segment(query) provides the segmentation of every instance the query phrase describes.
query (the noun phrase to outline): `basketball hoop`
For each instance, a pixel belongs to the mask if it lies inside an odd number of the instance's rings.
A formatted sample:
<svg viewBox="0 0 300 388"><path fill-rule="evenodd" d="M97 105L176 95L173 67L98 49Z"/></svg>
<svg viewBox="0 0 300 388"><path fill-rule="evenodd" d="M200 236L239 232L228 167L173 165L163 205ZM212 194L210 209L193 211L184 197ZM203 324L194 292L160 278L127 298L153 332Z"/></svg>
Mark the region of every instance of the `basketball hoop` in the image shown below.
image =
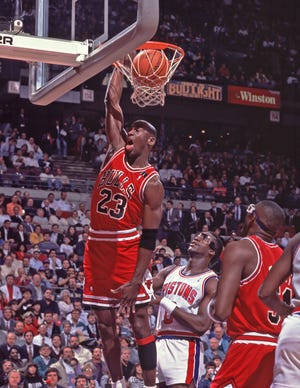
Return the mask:
<svg viewBox="0 0 300 388"><path fill-rule="evenodd" d="M136 52L128 54L125 58L124 62L118 61L115 64L131 83L133 90L131 97L132 102L140 107L152 106L159 105L163 106L165 101L165 86L170 80L181 61L184 56L184 52L182 48L172 44L162 42L148 41L136 49Z"/></svg>

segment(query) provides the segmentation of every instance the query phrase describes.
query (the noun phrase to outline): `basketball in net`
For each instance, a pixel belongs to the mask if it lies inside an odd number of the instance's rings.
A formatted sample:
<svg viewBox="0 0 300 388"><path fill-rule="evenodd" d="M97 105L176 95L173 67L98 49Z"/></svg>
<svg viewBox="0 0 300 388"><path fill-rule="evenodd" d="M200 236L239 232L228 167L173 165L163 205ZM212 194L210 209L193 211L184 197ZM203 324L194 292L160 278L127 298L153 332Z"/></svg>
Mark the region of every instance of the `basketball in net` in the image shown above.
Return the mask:
<svg viewBox="0 0 300 388"><path fill-rule="evenodd" d="M166 81L169 70L169 61L165 53L161 50L150 49L146 49L141 51L133 58L132 65L132 75L139 84L150 86L158 86L162 84Z"/></svg>
<svg viewBox="0 0 300 388"><path fill-rule="evenodd" d="M182 48L169 43L152 41L148 41L136 49L134 53L129 53L122 61L118 61L114 64L126 77L131 84L133 89L131 97L132 102L140 107L152 106L159 105L163 106L165 101L165 86L170 80L184 56L184 52Z"/></svg>

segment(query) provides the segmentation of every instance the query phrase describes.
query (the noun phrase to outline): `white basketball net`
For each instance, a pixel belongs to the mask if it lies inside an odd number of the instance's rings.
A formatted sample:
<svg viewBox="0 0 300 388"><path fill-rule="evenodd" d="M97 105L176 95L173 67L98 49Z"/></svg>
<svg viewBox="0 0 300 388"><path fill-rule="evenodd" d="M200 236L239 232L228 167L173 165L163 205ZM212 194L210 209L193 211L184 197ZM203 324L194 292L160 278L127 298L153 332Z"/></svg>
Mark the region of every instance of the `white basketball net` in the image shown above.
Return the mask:
<svg viewBox="0 0 300 388"><path fill-rule="evenodd" d="M131 98L132 102L140 107L153 106L159 105L163 106L165 102L165 86L170 80L184 55L183 51L175 46L165 44L166 48L160 48L150 47L160 51L167 56L169 65L166 69L165 74L156 75L156 80L151 79L152 75L146 76L140 75L139 70L135 66L133 62L136 54L151 48L146 45L133 54L128 54L123 64L120 60L116 64L132 85L133 91ZM134 76L139 73L138 77Z"/></svg>

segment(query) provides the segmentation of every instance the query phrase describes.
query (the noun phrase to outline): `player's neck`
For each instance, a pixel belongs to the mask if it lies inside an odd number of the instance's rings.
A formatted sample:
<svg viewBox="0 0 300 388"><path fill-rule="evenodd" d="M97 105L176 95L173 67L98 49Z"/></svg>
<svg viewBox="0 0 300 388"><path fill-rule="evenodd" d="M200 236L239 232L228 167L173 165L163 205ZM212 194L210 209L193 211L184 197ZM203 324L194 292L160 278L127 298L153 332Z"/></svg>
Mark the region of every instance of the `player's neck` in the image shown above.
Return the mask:
<svg viewBox="0 0 300 388"><path fill-rule="evenodd" d="M149 166L149 163L148 156L140 156L134 159L131 159L127 157L126 160L129 165L134 168L141 168Z"/></svg>
<svg viewBox="0 0 300 388"><path fill-rule="evenodd" d="M203 273L208 271L209 269L207 263L207 259L205 258L201 258L203 259L197 259L197 262L193 262L193 260L190 260L188 264L186 266L183 273L186 275L194 275Z"/></svg>
<svg viewBox="0 0 300 388"><path fill-rule="evenodd" d="M258 231L258 232L251 234L256 236L258 237L262 240L268 243L271 243L273 241L273 237L270 235L266 233Z"/></svg>

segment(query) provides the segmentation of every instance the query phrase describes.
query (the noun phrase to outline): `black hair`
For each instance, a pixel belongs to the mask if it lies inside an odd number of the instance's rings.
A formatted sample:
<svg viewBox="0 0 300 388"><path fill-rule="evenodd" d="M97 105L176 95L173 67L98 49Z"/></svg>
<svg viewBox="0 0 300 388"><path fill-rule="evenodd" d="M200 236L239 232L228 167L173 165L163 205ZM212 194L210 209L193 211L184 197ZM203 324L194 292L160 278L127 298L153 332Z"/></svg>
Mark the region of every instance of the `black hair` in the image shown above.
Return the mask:
<svg viewBox="0 0 300 388"><path fill-rule="evenodd" d="M47 378L49 373L55 372L57 374L59 381L61 378L61 377L57 368L51 367L45 372L45 376L47 380Z"/></svg>
<svg viewBox="0 0 300 388"><path fill-rule="evenodd" d="M147 131L152 135L155 137L157 136L157 131L155 127L151 124L148 122L144 120L135 120L131 125L132 128L138 128L138 127L142 128Z"/></svg>

